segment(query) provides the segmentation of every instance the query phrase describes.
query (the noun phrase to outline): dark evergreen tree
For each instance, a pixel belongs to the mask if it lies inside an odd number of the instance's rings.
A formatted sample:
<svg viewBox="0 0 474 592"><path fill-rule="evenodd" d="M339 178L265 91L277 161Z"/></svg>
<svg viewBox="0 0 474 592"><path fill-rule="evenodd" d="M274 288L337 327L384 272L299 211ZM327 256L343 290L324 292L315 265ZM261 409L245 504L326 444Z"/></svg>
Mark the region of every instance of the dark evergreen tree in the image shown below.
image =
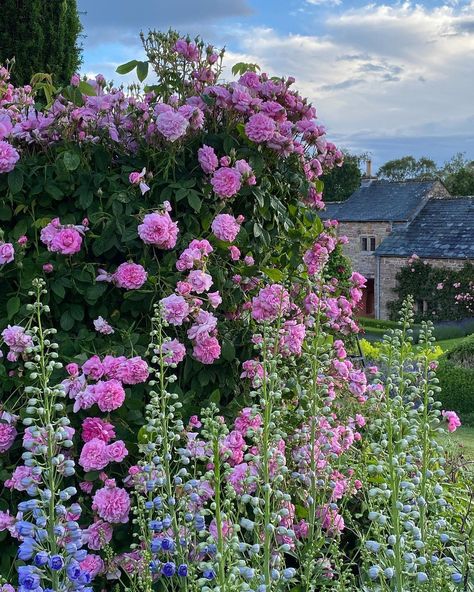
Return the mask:
<svg viewBox="0 0 474 592"><path fill-rule="evenodd" d="M76 0L1 0L0 39L0 63L4 63L9 59L16 58L11 71L12 82L17 85L28 84L36 72L51 73L55 86L69 82L70 77L78 68L81 62L81 49L78 41L82 28L78 13Z"/></svg>
<svg viewBox="0 0 474 592"><path fill-rule="evenodd" d="M322 177L324 184L323 200L327 202L336 201L342 201L346 199L355 191L359 188L361 181L360 163L363 158L345 152L343 165L340 167L335 167Z"/></svg>

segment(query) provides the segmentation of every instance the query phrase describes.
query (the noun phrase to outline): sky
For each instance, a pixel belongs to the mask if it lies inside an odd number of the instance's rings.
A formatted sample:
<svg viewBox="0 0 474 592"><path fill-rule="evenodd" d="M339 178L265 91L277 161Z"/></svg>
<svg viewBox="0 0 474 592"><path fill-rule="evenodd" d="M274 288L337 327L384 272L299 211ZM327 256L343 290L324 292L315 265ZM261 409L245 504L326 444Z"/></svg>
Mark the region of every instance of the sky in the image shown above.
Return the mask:
<svg viewBox="0 0 474 592"><path fill-rule="evenodd" d="M171 0L78 0L85 35L82 41L84 52L83 72L90 74L102 73L117 83L130 82L130 77L122 77L115 73L116 66L129 60L145 58L139 37L140 30L173 28L184 34L201 35L205 41L226 49L224 78L231 80L230 66L239 61L256 63L270 75L295 76L297 88L316 105L319 121L327 126L329 138L339 146L355 153L370 152L376 167L388 160L409 154L430 157L441 164L457 152L464 152L468 158L474 159L474 0L427 0L419 2L385 2L362 0Z"/></svg>

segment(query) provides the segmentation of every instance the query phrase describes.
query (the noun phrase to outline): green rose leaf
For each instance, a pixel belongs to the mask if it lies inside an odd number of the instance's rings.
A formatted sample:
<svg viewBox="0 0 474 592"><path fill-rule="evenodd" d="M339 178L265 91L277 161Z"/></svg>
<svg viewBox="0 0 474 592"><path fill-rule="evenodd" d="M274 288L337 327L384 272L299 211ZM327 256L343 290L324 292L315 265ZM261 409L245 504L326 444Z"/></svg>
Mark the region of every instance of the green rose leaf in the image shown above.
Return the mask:
<svg viewBox="0 0 474 592"><path fill-rule="evenodd" d="M80 163L80 158L79 154L75 152L67 151L68 152L64 152L63 158L65 167L69 171L73 171L77 169Z"/></svg>
<svg viewBox="0 0 474 592"><path fill-rule="evenodd" d="M130 72L137 66L138 62L137 60L132 60L128 62L118 66L116 69L117 73L122 75L126 74Z"/></svg>
<svg viewBox="0 0 474 592"><path fill-rule="evenodd" d="M10 298L7 302L7 311L8 319L11 320L14 316L20 309L21 305L21 301L19 297L15 296Z"/></svg>
<svg viewBox="0 0 474 592"><path fill-rule="evenodd" d="M136 67L137 71L137 76L140 82L144 82L142 81L147 77L148 73L149 64L148 61L142 61L138 62Z"/></svg>
<svg viewBox="0 0 474 592"><path fill-rule="evenodd" d="M11 193L15 194L20 192L23 186L23 180L24 182L23 174L21 170L16 168L8 174L8 185Z"/></svg>

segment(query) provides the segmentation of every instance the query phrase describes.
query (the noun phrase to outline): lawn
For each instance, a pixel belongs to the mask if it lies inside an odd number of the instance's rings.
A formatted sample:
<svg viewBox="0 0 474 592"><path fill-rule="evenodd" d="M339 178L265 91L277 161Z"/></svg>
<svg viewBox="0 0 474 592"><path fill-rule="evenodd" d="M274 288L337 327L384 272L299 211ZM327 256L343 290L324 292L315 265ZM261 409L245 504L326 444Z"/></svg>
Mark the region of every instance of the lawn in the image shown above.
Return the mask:
<svg viewBox="0 0 474 592"><path fill-rule="evenodd" d="M465 338L466 337L460 337L456 338L437 341L436 344L440 346L443 350L444 352L448 351L462 342Z"/></svg>
<svg viewBox="0 0 474 592"><path fill-rule="evenodd" d="M447 435L445 439L445 443L449 442L454 445L461 445L466 456L473 460L474 460L474 427L460 427L454 433Z"/></svg>

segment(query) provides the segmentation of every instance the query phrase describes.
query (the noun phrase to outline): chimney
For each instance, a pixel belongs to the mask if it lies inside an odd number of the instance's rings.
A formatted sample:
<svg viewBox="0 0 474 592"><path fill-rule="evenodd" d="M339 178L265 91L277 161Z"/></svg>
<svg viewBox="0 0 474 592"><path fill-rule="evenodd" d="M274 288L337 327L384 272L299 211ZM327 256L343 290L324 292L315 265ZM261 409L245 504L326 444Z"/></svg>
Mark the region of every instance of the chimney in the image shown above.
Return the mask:
<svg viewBox="0 0 474 592"><path fill-rule="evenodd" d="M361 183L361 187L366 187L370 186L373 181L376 180L376 177L372 175L372 161L371 159L367 159L365 160L366 164L366 173L362 176Z"/></svg>
<svg viewBox="0 0 474 592"><path fill-rule="evenodd" d="M367 159L366 162L366 177L369 179L373 178L372 177L372 163L371 159Z"/></svg>

